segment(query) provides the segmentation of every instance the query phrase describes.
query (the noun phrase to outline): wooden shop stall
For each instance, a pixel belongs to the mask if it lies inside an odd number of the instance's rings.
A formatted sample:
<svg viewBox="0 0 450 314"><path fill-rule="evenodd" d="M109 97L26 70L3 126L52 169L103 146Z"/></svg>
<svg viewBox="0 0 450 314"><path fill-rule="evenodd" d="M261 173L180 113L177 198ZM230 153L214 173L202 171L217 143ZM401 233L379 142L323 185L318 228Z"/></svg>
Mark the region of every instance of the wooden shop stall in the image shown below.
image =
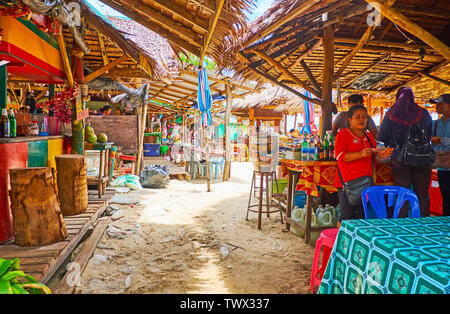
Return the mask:
<svg viewBox="0 0 450 314"><path fill-rule="evenodd" d="M282 87L303 100L319 105L322 113L320 131L321 136L331 129L333 117L344 104L343 99L354 92L364 94L370 111L374 113L377 107L387 108L392 104L397 90L403 86L413 87L418 104L425 104L430 99L448 91L450 51L447 35L450 12L446 1L424 1L390 0L300 1L278 0L266 13L251 24L248 32L235 38L234 54L228 54L222 64L232 64L237 75L263 84L267 82ZM293 190L303 188L291 177L287 227L291 225L290 215L293 202ZM322 229L311 228L312 203L308 202L306 216L307 240L312 231L317 232ZM299 168L289 170L290 161L285 161L288 171L303 170ZM301 88L312 96L308 96L294 88ZM320 175L325 174L319 170Z"/></svg>

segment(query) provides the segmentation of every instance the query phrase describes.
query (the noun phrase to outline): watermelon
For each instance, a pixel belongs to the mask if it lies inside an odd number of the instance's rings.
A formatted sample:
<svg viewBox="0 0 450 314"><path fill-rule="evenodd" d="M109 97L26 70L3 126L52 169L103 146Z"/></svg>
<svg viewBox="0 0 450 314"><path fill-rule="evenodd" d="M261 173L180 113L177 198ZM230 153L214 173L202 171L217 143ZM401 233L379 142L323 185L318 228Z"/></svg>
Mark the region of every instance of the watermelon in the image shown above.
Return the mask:
<svg viewBox="0 0 450 314"><path fill-rule="evenodd" d="M109 140L108 139L107 135L103 133L100 133L97 135L97 139L98 143L105 143Z"/></svg>
<svg viewBox="0 0 450 314"><path fill-rule="evenodd" d="M93 133L91 134L87 134L86 137L86 141L91 144L96 143L97 141L97 136Z"/></svg>
<svg viewBox="0 0 450 314"><path fill-rule="evenodd" d="M94 129L90 126L86 126L85 131L85 133L86 135L91 134L95 134Z"/></svg>

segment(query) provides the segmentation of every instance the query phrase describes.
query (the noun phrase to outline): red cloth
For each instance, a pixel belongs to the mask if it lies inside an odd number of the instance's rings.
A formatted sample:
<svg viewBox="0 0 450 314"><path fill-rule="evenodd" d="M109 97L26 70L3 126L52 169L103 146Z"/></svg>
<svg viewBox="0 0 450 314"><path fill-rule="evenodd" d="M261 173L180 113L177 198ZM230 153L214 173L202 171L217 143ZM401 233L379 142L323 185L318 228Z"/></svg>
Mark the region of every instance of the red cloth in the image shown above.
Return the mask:
<svg viewBox="0 0 450 314"><path fill-rule="evenodd" d="M352 133L349 129L342 129L336 137L335 146L335 152L338 162L338 166L343 178L344 183L366 175L373 176L372 167L372 154L368 157L349 162L344 162L345 154L351 152L358 152L366 148L372 148L367 138L363 135L362 137L358 137ZM342 187L342 183L336 170L335 187L338 188ZM371 141L374 148L376 147L376 142L373 136L370 132L366 132Z"/></svg>

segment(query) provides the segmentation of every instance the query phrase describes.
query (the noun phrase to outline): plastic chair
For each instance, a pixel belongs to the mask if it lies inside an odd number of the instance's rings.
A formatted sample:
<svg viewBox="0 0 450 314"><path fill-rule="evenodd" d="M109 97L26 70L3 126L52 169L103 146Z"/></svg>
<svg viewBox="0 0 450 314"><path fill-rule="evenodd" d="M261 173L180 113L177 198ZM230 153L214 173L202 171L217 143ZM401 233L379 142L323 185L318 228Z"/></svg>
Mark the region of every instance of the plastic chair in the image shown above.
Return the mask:
<svg viewBox="0 0 450 314"><path fill-rule="evenodd" d="M388 186L379 185L365 188L361 195L366 219L369 218L368 211L368 203L370 202L378 219L388 218L385 197L387 194L388 198L388 207L394 206L394 198L397 197L396 200L393 214L393 218L397 218L400 210L406 201L409 201L412 217L416 218L420 218L420 210L418 198L414 192L406 188L398 186Z"/></svg>
<svg viewBox="0 0 450 314"><path fill-rule="evenodd" d="M214 157L210 158L210 172L212 177L213 171L213 166L214 168L215 174L214 172L215 179L218 179L218 175L219 173L222 174L223 172L225 161L226 160L222 157Z"/></svg>
<svg viewBox="0 0 450 314"><path fill-rule="evenodd" d="M329 258L337 236L338 232L337 228L323 230L320 234L316 243L313 262L310 281L310 291L314 294L316 287L320 286ZM320 268L319 267L320 254L323 249L322 260Z"/></svg>

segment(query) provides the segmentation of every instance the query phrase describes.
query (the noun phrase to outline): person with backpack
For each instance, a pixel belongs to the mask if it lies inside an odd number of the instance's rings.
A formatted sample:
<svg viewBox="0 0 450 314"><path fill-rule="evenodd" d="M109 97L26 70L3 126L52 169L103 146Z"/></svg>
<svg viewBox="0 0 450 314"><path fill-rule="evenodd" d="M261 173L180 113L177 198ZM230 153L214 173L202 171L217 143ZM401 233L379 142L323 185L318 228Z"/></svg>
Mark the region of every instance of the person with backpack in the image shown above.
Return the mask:
<svg viewBox="0 0 450 314"><path fill-rule="evenodd" d="M442 94L439 98L430 100L430 103L436 104L436 109L437 113L443 115L440 119L433 121L433 136L431 140L435 151L444 152L450 152L450 94ZM443 202L443 216L450 216L450 168L437 168L438 181Z"/></svg>
<svg viewBox="0 0 450 314"><path fill-rule="evenodd" d="M431 145L432 123L432 118L426 109L421 107L414 102L414 93L410 87L402 87L397 91L396 100L393 106L387 111L386 115L381 124L378 136L378 140L384 143L386 147L394 148L391 157L391 167L394 185L404 187L410 189L412 184L413 190L418 197L421 217L425 217L429 216L430 203L429 192L429 186L431 178L432 167L431 166L435 159L435 154ZM398 217L408 217L408 206L406 205L401 209Z"/></svg>

